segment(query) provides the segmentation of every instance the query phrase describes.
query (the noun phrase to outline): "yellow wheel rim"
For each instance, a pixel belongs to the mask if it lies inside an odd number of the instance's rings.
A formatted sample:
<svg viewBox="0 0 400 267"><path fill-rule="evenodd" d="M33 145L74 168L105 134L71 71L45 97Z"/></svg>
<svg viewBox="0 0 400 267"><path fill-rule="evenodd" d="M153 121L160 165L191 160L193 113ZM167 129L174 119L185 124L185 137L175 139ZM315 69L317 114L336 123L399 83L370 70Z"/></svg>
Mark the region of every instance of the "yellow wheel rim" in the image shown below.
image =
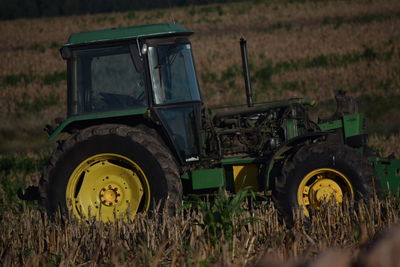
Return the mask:
<svg viewBox="0 0 400 267"><path fill-rule="evenodd" d="M86 219L94 217L98 220L106 221L112 221L116 218L122 217L126 218L129 216L133 217L139 212L146 212L150 204L150 188L147 177L141 168L133 161L125 156L108 153L95 155L81 162L75 169L70 177L66 190L66 196L67 206L75 216L81 219Z"/></svg>
<svg viewBox="0 0 400 267"><path fill-rule="evenodd" d="M298 204L303 207L304 214L309 217L308 207L315 209L319 208L322 202L326 202L332 199L339 204L343 202L343 197L346 193L352 200L354 197L354 191L349 179L342 173L336 170L329 168L321 168L309 172L302 180L298 189L297 196Z"/></svg>

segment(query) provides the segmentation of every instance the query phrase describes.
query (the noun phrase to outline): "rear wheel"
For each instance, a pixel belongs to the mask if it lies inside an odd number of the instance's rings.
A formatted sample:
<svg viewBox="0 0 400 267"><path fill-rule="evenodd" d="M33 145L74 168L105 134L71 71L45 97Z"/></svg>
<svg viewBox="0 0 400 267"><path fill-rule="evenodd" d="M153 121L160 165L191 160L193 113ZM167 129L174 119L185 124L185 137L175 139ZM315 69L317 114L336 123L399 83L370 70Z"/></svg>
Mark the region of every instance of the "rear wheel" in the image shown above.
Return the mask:
<svg viewBox="0 0 400 267"><path fill-rule="evenodd" d="M76 218L85 219L92 217L104 221L112 221L116 218L136 215L137 213L150 211L158 204L172 212L181 203L182 187L179 177L177 167L167 148L143 128L135 128L119 125L103 125L88 128L70 138L56 149L41 179L39 190L41 195L40 204L51 214L59 209L63 212L70 211Z"/></svg>
<svg viewBox="0 0 400 267"><path fill-rule="evenodd" d="M295 154L287 159L282 168L282 176L277 178L273 195L274 201L278 209L288 225L293 224L293 209L301 207L305 216L310 216L310 210L317 210L321 208L321 204L332 200L338 204L342 203L345 197L356 200L356 201L364 197L368 197L375 192L374 188L376 176L374 170L367 160L357 151L347 146L341 144L323 143L306 146L302 148Z"/></svg>

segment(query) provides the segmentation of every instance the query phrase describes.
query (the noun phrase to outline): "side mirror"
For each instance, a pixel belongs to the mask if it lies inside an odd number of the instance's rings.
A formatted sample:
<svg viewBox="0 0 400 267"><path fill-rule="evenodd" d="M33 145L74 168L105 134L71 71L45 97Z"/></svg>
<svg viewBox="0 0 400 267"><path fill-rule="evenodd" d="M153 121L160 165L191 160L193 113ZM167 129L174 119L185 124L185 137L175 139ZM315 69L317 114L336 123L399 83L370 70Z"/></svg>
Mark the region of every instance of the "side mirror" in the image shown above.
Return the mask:
<svg viewBox="0 0 400 267"><path fill-rule="evenodd" d="M70 58L71 58L72 54L70 47L63 47L60 49L60 53L63 59L66 60Z"/></svg>

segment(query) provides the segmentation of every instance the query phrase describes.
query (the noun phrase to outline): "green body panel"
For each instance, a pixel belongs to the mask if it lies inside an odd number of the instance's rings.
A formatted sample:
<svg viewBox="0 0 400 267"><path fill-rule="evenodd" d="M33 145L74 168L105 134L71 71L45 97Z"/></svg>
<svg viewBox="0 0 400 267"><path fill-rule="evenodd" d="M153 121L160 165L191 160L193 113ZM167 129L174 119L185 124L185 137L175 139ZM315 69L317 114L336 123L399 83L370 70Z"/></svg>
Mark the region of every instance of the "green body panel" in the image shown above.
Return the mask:
<svg viewBox="0 0 400 267"><path fill-rule="evenodd" d="M327 131L337 129L343 127L342 120L333 120L335 121L330 121L319 124L319 126L322 131Z"/></svg>
<svg viewBox="0 0 400 267"><path fill-rule="evenodd" d="M253 157L233 157L231 158L222 159L221 162L222 165L241 165L257 163L264 162L266 158L262 157L255 158Z"/></svg>
<svg viewBox="0 0 400 267"><path fill-rule="evenodd" d="M190 180L191 179L189 174L190 173L186 172L184 173L179 177L182 179L186 180Z"/></svg>
<svg viewBox="0 0 400 267"><path fill-rule="evenodd" d="M147 108L140 108L138 109L118 111L117 111L102 113L87 114L83 115L72 116L67 119L60 124L57 128L51 135L48 140L48 141L52 141L56 139L64 130L66 127L72 123L80 121L89 121L93 120L109 118L114 117L114 118L119 117L129 116L136 115L144 114L147 112Z"/></svg>
<svg viewBox="0 0 400 267"><path fill-rule="evenodd" d="M221 187L225 185L225 173L223 168L215 168L213 169L201 169L195 170L191 172L192 184L192 186L194 190L203 189L216 188Z"/></svg>
<svg viewBox="0 0 400 267"><path fill-rule="evenodd" d="M353 114L349 115L344 115L342 119L344 127L344 134L345 138L361 134L364 132L364 115L360 114Z"/></svg>
<svg viewBox="0 0 400 267"><path fill-rule="evenodd" d="M294 138L294 137L298 136L297 121L298 120L292 119L287 119L284 121L284 125L286 132L286 137L288 140Z"/></svg>
<svg viewBox="0 0 400 267"><path fill-rule="evenodd" d="M252 164L265 163L266 158L264 157L255 158L251 157L233 157L235 158L222 159L221 164L223 168L205 169L199 169L183 173L179 178L186 180L191 180L193 190L208 189L218 188L222 186L229 190L233 190L234 186L233 181L232 171L231 167L237 165L243 165Z"/></svg>
<svg viewBox="0 0 400 267"><path fill-rule="evenodd" d="M380 188L384 190L388 190L397 196L400 196L400 160L375 157L369 159L376 172L380 182Z"/></svg>
<svg viewBox="0 0 400 267"><path fill-rule="evenodd" d="M80 44L86 44L90 43L129 39L157 37L172 35L189 35L193 33L193 32L186 29L182 26L177 24L162 23L164 24L154 24L134 26L101 30L83 32L81 33L73 34L69 37L68 42L65 46L70 46Z"/></svg>
<svg viewBox="0 0 400 267"><path fill-rule="evenodd" d="M323 131L327 131L336 129L341 128L343 128L344 133L344 137L347 138L352 136L359 135L364 133L364 115L362 114L351 114L347 115L344 115L341 120L337 120L326 122L319 124L320 129Z"/></svg>

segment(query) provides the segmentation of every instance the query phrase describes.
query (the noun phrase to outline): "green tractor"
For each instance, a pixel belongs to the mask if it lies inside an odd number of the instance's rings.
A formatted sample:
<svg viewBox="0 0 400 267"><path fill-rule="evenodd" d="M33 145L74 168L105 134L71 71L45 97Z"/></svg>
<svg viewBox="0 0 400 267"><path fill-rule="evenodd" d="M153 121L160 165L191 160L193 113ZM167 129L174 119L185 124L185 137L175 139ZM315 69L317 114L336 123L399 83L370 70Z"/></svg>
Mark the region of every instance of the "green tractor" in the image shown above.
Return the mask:
<svg viewBox="0 0 400 267"><path fill-rule="evenodd" d="M357 113L357 107L353 99L342 92L337 95L337 111L331 118L317 123L309 120L308 109L315 103L309 99L293 99L275 102L253 103L247 60L246 40L240 39L248 106L210 110L204 106L198 84L189 36L194 33L177 24L153 24L72 34L60 51L63 58L67 61L68 85L68 117L54 130L49 127L50 141L58 139L58 145L45 169L39 184L38 197L40 205L50 213L57 211L69 212L81 219L94 218L104 221L112 221L116 218L148 212L158 206L171 212L180 206L183 194L203 194L212 192L221 187L234 193L246 187L271 197L284 218L291 220L293 209L301 207L308 216L310 209L318 209L325 200L332 199L339 203L346 197L357 200L371 195L378 190L390 190L397 194L399 188L400 160L377 158L368 147L363 115Z"/></svg>

